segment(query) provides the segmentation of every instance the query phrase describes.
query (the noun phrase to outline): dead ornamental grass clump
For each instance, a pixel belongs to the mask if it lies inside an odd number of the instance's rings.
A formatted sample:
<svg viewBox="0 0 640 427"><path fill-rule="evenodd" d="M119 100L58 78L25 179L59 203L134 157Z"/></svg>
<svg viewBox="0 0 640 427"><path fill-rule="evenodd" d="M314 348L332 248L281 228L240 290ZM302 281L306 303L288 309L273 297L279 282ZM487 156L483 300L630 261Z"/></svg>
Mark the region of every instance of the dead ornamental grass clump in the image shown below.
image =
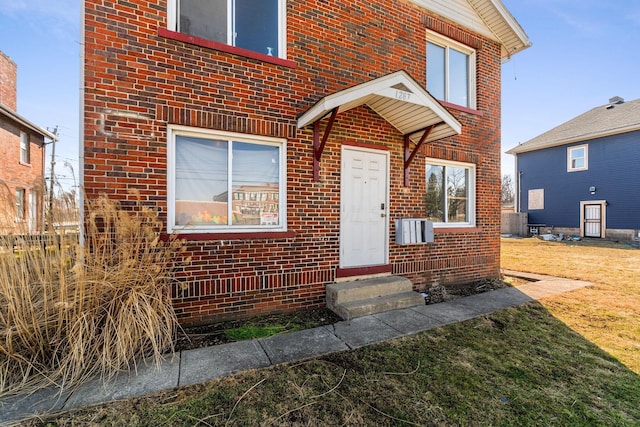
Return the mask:
<svg viewBox="0 0 640 427"><path fill-rule="evenodd" d="M109 379L120 370L135 368L135 360L144 359L159 363L167 349L172 350L177 321L173 310L168 286L171 279L171 259L182 247L177 239L166 242L159 239L161 224L152 210L139 206L135 214L123 210L114 202L105 197L89 203L86 216L85 246L81 246L77 240L43 248L37 245L26 246L16 251L11 246L12 235L0 236L0 396L31 391L51 385L73 387L96 375Z"/></svg>

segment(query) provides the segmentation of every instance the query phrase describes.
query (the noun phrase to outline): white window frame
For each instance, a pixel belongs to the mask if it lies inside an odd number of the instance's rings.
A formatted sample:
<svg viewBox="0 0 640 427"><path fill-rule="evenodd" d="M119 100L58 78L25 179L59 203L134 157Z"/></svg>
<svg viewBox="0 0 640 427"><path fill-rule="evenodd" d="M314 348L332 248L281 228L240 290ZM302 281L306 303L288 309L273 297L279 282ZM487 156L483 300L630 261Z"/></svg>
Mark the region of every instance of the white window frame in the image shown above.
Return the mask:
<svg viewBox="0 0 640 427"><path fill-rule="evenodd" d="M427 43L431 43L439 46L445 49L445 99L440 100L447 102L452 103L449 99L449 71L448 67L449 63L448 57L450 48L467 55L468 61L468 77L467 75L469 95L468 96L468 105L461 106L472 109L477 109L477 101L476 62L476 50L463 44L450 39L430 30L426 30ZM427 56L426 67L428 67L429 60ZM425 43L425 57L426 55L427 46ZM427 89L429 84L427 80Z"/></svg>
<svg viewBox="0 0 640 427"><path fill-rule="evenodd" d="M15 218L17 222L26 220L26 189L22 188L16 188L16 205Z"/></svg>
<svg viewBox="0 0 640 427"><path fill-rule="evenodd" d="M278 58L286 59L287 55L286 51L287 45L286 10L286 0L278 0ZM167 29L175 32L179 32L178 24L179 8L179 4L180 0L167 0ZM235 46L233 33L232 29L233 23L232 17L228 15L227 20L228 31L227 32L227 45L231 46ZM231 6L232 0L227 0L227 10L232 11L233 10Z"/></svg>
<svg viewBox="0 0 640 427"><path fill-rule="evenodd" d="M567 148L567 171L570 172L588 170L588 144L581 144L583 145L572 146ZM572 152L576 151L580 149L584 149L584 167L573 167L572 160Z"/></svg>
<svg viewBox="0 0 640 427"><path fill-rule="evenodd" d="M449 228L476 227L476 165L472 163L457 162L432 158L426 158L425 167L425 178L426 180L427 167L430 165L439 166L450 167L464 168L468 170L468 180L469 178L467 193L467 211L468 221L464 222L448 222L448 214L447 209L448 207L446 191L445 192L445 199L444 214L445 222L434 222L434 227L443 228ZM425 189L425 196L426 194L426 187Z"/></svg>
<svg viewBox="0 0 640 427"><path fill-rule="evenodd" d="M167 231L181 233L212 233L265 232L282 232L287 231L287 181L286 170L287 148L286 139L220 131L176 125L168 125L167 171ZM208 139L220 139L274 146L280 147L279 170L280 178L278 196L278 214L280 219L278 225L176 225L175 209L176 197L175 181L176 177L175 163L176 155L176 139L177 135ZM228 206L232 206L233 196L231 174L233 174L229 166L228 193L230 197ZM228 161L231 165L231 154Z"/></svg>
<svg viewBox="0 0 640 427"><path fill-rule="evenodd" d="M30 147L29 134L21 130L20 135L20 162L26 164L30 164Z"/></svg>

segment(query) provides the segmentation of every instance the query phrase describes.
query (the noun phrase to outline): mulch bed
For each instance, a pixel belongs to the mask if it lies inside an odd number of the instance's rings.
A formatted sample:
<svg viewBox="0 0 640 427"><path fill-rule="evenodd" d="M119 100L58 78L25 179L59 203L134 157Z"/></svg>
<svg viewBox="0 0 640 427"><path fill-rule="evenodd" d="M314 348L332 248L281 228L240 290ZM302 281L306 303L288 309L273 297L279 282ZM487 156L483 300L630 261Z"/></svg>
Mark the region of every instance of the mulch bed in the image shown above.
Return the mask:
<svg viewBox="0 0 640 427"><path fill-rule="evenodd" d="M234 342L235 340L226 336L225 331L249 325L260 326L265 326L277 324L285 326L285 332L298 329L306 329L324 325L329 325L341 321L340 317L325 307L298 311L289 313L280 313L263 316L232 320L198 326L184 328L178 331L178 336L175 342L175 350L179 351Z"/></svg>

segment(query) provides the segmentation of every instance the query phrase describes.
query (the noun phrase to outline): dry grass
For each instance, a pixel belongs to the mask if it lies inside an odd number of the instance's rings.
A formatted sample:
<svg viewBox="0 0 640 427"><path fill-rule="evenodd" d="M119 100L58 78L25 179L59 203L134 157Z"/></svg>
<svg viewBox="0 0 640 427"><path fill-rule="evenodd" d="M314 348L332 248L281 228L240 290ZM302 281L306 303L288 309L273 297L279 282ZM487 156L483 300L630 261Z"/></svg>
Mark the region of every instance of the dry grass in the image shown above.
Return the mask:
<svg viewBox="0 0 640 427"><path fill-rule="evenodd" d="M589 340L616 357L636 373L640 374L640 250L626 245L609 242L548 242L533 238L529 239L502 239L501 262L503 268L589 281L594 282L594 286L545 299L541 301L552 314Z"/></svg>
<svg viewBox="0 0 640 427"><path fill-rule="evenodd" d="M552 316L538 303L530 303L521 307L504 310L491 315L434 329L414 336L329 355L313 360L248 371L195 386L171 390L154 396L117 402L61 414L27 424L35 427L80 426L374 426L637 426L640 418L640 377Z"/></svg>
<svg viewBox="0 0 640 427"><path fill-rule="evenodd" d="M612 286L599 283L594 288L570 293L567 299L560 297L545 299L544 306L534 302L464 322L447 325L412 336L298 363L248 371L199 385L172 390L145 398L116 402L51 416L43 420L31 420L30 426L116 425L121 426L238 426L255 425L288 426L363 425L486 426L637 426L640 419L640 376L603 350L589 339L568 327L572 323L552 314L573 315L579 320L591 309L593 314L605 308L593 303L583 305L583 291L615 300L615 288L623 295L634 292L632 285ZM504 267L562 275L555 271L545 271L530 263L531 259L546 263L571 262L573 251L580 259L592 251L591 247L572 247L535 241L505 241ZM598 263L611 248L615 251L614 259L629 256L631 267L639 252L614 247L595 249L591 263ZM619 325L631 333L638 322Z"/></svg>
<svg viewBox="0 0 640 427"><path fill-rule="evenodd" d="M0 350L0 397L20 392L30 391L54 384L63 387L73 387L98 373L107 379L120 370L130 368L135 359L149 357L158 362L166 350L171 348L177 323L170 299L168 283L171 279L169 266L171 257L180 246L178 241L164 242L159 240L160 225L153 211L140 207L134 215L119 208L115 202L100 197L87 207L85 246L81 246L76 238L59 244L46 246L26 244L17 249L12 247L13 235L25 233L18 222L12 234L0 236Z"/></svg>

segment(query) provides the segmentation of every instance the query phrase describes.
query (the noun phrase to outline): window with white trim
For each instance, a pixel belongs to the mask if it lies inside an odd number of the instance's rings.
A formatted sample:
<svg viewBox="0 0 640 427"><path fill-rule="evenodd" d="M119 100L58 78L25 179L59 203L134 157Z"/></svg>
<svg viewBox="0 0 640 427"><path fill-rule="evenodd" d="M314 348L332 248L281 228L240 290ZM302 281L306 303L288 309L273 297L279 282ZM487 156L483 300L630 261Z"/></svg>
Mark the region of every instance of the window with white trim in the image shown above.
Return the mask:
<svg viewBox="0 0 640 427"><path fill-rule="evenodd" d="M29 136L26 132L20 131L20 162L27 164L30 163L30 147Z"/></svg>
<svg viewBox="0 0 640 427"><path fill-rule="evenodd" d="M286 58L286 0L168 0L168 29L193 36L281 58Z"/></svg>
<svg viewBox="0 0 640 427"><path fill-rule="evenodd" d="M16 191L16 221L24 221L26 214L26 206L25 201L26 189L17 188Z"/></svg>
<svg viewBox="0 0 640 427"><path fill-rule="evenodd" d="M169 126L168 175L168 231L203 232L270 231L286 231L286 141L281 139L176 126Z"/></svg>
<svg viewBox="0 0 640 427"><path fill-rule="evenodd" d="M427 31L427 51L426 56L427 90L437 99L469 108L476 109L476 103L475 50L469 47L451 40L431 31Z"/></svg>
<svg viewBox="0 0 640 427"><path fill-rule="evenodd" d="M580 145L580 146L567 147L567 171L570 172L577 171L588 170L588 145Z"/></svg>
<svg viewBox="0 0 640 427"><path fill-rule="evenodd" d="M475 201L476 197L475 182L475 165L466 163L445 161L427 158L426 163L426 217L437 226L475 226Z"/></svg>

